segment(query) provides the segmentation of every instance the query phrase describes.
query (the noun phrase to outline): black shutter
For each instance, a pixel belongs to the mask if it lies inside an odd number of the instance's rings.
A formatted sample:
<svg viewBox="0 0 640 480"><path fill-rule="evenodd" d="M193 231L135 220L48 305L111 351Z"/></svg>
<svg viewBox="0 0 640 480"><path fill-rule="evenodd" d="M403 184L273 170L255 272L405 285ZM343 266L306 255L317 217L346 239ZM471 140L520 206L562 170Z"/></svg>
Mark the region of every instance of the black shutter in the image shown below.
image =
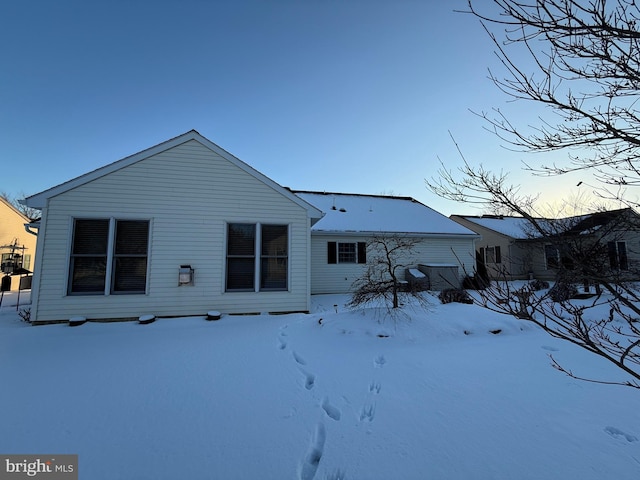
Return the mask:
<svg viewBox="0 0 640 480"><path fill-rule="evenodd" d="M327 251L327 260L328 264L336 264L337 262L337 246L336 242L328 242L327 245L328 246Z"/></svg>
<svg viewBox="0 0 640 480"><path fill-rule="evenodd" d="M495 263L500 264L501 262L501 255L500 248L499 246L495 246Z"/></svg>
<svg viewBox="0 0 640 480"><path fill-rule="evenodd" d="M364 242L358 242L357 247L357 263L361 264L365 264L366 262L366 243Z"/></svg>
<svg viewBox="0 0 640 480"><path fill-rule="evenodd" d="M618 251L619 267L622 270L628 270L628 260L626 246L626 242L617 242Z"/></svg>

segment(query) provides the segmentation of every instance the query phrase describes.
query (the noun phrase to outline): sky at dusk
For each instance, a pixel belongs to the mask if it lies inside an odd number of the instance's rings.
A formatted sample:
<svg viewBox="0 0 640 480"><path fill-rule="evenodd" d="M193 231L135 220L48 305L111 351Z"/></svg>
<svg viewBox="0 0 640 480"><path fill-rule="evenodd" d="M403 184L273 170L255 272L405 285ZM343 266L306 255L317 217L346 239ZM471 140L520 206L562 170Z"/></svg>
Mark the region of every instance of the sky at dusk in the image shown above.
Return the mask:
<svg viewBox="0 0 640 480"><path fill-rule="evenodd" d="M0 190L11 195L33 194L194 129L280 184L294 189L411 196L443 213L483 213L469 206L442 200L426 189L424 179L436 176L440 160L453 170L463 163L450 136L454 137L470 164L511 172L510 178L527 193L542 193L551 201L574 192L576 178L540 179L521 172L521 161L550 163L549 158L507 151L474 112L505 108L518 119L536 124L534 105L509 103L488 78L488 68L500 67L490 42L475 17L453 11L466 8L464 0L245 0L123 1L25 0L4 3L0 20L0 150L2 170Z"/></svg>

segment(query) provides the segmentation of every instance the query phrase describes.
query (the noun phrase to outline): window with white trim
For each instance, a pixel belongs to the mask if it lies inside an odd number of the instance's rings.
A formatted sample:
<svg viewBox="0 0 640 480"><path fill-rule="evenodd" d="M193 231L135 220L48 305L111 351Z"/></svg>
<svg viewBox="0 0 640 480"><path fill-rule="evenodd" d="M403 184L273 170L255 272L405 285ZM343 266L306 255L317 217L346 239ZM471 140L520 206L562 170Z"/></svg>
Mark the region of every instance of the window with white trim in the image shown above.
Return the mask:
<svg viewBox="0 0 640 480"><path fill-rule="evenodd" d="M344 264L348 263L357 264L366 264L366 242L327 242L327 264Z"/></svg>
<svg viewBox="0 0 640 480"><path fill-rule="evenodd" d="M88 219L74 219L72 246L70 252L68 294L142 294L146 293L149 231L149 220Z"/></svg>
<svg viewBox="0 0 640 480"><path fill-rule="evenodd" d="M288 225L249 223L227 223L227 256L226 279L226 291L283 291L288 289L288 267L289 229ZM256 286L256 279L260 280Z"/></svg>

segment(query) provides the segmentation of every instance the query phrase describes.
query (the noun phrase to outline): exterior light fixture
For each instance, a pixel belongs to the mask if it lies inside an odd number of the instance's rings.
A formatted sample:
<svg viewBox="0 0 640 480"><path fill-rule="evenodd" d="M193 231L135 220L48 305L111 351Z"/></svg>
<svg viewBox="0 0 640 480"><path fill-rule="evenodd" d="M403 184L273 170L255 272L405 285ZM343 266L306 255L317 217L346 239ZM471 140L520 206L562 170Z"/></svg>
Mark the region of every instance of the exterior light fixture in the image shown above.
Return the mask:
<svg viewBox="0 0 640 480"><path fill-rule="evenodd" d="M179 269L179 273L178 286L194 285L194 269L189 265L181 265Z"/></svg>

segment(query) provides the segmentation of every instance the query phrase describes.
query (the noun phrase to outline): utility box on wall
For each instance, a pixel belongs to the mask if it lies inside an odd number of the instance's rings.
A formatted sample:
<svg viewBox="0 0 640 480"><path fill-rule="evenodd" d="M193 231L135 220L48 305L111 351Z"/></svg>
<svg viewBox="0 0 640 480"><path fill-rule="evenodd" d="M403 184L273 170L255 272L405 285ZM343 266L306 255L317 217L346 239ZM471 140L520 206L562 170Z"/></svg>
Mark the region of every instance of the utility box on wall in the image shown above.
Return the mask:
<svg viewBox="0 0 640 480"><path fill-rule="evenodd" d="M450 288L460 288L461 284L458 272L458 266L454 264L419 264L418 269L429 277L430 289L433 290L439 291Z"/></svg>

